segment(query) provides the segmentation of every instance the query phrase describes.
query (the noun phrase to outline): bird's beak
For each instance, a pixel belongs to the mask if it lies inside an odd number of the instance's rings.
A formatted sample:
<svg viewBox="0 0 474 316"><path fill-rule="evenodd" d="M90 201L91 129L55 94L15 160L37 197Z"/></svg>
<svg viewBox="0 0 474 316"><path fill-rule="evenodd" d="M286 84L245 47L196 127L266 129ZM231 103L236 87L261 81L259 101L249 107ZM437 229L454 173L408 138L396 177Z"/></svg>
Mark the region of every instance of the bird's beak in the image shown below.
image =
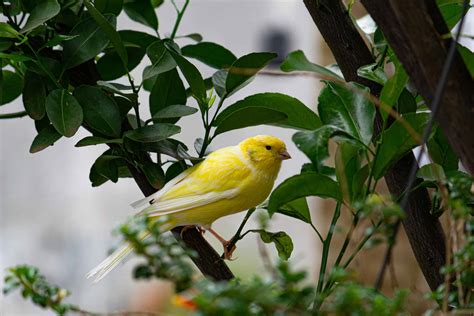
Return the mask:
<svg viewBox="0 0 474 316"><path fill-rule="evenodd" d="M291 157L289 153L288 154L287 150L284 150L278 154L278 157L282 160L292 159L291 158Z"/></svg>

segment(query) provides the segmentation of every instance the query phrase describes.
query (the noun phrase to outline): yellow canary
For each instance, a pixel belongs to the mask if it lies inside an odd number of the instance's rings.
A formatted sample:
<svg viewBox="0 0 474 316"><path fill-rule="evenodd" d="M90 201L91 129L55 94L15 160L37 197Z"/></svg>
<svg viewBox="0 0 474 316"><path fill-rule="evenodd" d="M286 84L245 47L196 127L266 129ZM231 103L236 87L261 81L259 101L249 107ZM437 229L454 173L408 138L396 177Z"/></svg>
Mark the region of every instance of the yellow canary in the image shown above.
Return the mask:
<svg viewBox="0 0 474 316"><path fill-rule="evenodd" d="M161 229L168 230L174 227L196 225L215 234L224 245L226 241L220 237L210 227L215 220L221 217L243 211L256 206L264 201L270 193L281 166L282 160L291 158L286 149L285 143L274 136L259 135L245 139L236 146L222 148L213 152L204 160L198 164L186 170L170 181L159 191L131 205L141 210L140 214L155 218L162 216L167 216L167 220ZM110 271L128 254L134 249L129 245L124 245L113 253L94 269L88 273L87 278L94 277L96 282L103 278Z"/></svg>

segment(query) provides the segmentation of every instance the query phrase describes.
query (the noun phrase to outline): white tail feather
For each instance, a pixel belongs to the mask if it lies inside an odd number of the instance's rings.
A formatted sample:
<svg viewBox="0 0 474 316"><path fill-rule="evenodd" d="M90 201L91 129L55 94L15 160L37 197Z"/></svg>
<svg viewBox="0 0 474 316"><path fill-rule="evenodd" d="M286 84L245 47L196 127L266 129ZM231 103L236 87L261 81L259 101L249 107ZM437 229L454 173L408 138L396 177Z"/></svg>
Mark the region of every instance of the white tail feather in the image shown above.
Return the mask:
<svg viewBox="0 0 474 316"><path fill-rule="evenodd" d="M94 278L94 283L98 282L102 279L111 271L129 254L133 251L134 247L127 243L119 248L117 249L97 266L87 273L86 278ZM149 237L151 234L147 233L140 238L143 240Z"/></svg>

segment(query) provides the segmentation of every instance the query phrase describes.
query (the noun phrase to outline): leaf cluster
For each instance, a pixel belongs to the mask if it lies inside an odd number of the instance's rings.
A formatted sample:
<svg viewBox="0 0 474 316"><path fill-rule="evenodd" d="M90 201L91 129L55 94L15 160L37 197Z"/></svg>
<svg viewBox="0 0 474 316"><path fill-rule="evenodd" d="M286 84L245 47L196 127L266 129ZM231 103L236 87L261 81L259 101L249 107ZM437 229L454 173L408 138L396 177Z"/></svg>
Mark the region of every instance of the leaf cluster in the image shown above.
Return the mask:
<svg viewBox="0 0 474 316"><path fill-rule="evenodd" d="M19 290L24 299L30 299L34 304L46 309L48 308L53 310L57 315L63 315L78 309L75 305L63 302L71 293L67 290L55 285L50 284L37 268L27 265L19 265L15 267L9 268L4 280L3 292L5 295L17 290Z"/></svg>

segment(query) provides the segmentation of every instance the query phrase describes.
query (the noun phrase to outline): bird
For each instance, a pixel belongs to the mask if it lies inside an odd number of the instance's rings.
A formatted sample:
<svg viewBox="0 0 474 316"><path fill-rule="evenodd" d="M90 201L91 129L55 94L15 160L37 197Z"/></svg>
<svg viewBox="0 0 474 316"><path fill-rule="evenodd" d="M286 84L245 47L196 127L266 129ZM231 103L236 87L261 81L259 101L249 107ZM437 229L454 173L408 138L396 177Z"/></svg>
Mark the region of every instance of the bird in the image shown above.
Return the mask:
<svg viewBox="0 0 474 316"><path fill-rule="evenodd" d="M211 153L202 161L187 169L171 180L160 190L153 194L136 202L132 203L132 207L141 211L136 215L143 215L156 219L166 216L165 222L159 228L163 232L178 226L192 227L196 226L203 231L209 230L223 245L226 259L230 259L232 253L227 251L228 242L211 228L212 223L219 218L252 208L262 203L270 194L281 167L282 161L291 158L284 142L275 136L263 135L257 135L241 141L238 145L221 148ZM87 274L87 278L94 278L94 282L98 282L122 261L134 249L130 244L124 244ZM142 238L147 238L146 233Z"/></svg>

